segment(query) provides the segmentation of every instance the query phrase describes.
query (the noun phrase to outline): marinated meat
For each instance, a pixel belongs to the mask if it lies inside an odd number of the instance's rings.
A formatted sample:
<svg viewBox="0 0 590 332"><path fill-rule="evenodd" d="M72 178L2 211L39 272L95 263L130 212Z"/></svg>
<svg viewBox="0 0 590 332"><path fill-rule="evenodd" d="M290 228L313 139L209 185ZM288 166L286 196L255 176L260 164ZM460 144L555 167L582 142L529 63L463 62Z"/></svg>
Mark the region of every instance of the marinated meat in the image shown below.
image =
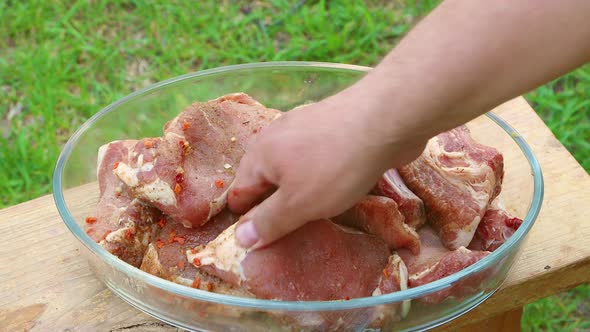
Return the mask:
<svg viewBox="0 0 590 332"><path fill-rule="evenodd" d="M422 244L421 254L416 256L406 250L400 250L398 253L405 263L409 273L408 284L411 289L443 278L458 272L483 258L490 253L486 251L470 250L463 247L453 250L449 250L445 247L436 234L430 227L426 226L418 232L421 238ZM429 303L438 303L448 298L455 298L463 296L474 290L473 286L477 286L483 276L482 274L477 274L471 277L466 278L443 290L421 297L418 301Z"/></svg>
<svg viewBox="0 0 590 332"><path fill-rule="evenodd" d="M372 295L377 296L407 289L408 287L408 270L403 260L396 254L394 254L389 257L388 263L383 270L381 279L378 286L375 290ZM400 303L394 303L382 306L376 308L375 317L372 326L381 326L398 321L409 313L411 300L407 300Z"/></svg>
<svg viewBox="0 0 590 332"><path fill-rule="evenodd" d="M523 222L522 219L509 215L506 211L498 206L494 206L489 208L486 212L477 228L475 236L469 247L471 249L494 251L508 240L520 226Z"/></svg>
<svg viewBox="0 0 590 332"><path fill-rule="evenodd" d="M179 115L164 126L164 137L142 141L148 146L155 146L155 155L148 161L145 155L139 154L128 162L120 162L115 174L130 188L134 196L156 207L175 220L179 221L187 227L194 227L203 225L225 207L227 192L248 142L254 135L280 115L279 111L266 108L246 94L240 93L224 96L204 103L198 102L189 106Z"/></svg>
<svg viewBox="0 0 590 332"><path fill-rule="evenodd" d="M487 251L472 251L463 247L449 252L442 257L438 262L426 269L409 277L409 286L412 288L420 286L443 278L458 272L475 263L489 254ZM451 286L437 292L421 297L418 301L429 303L439 303L449 298L460 298L467 295L474 294L477 290L478 286L485 277L485 274L479 273L469 277L465 277Z"/></svg>
<svg viewBox="0 0 590 332"><path fill-rule="evenodd" d="M426 215L423 201L410 190L406 185L396 169L390 169L382 176L372 191L372 194L391 198L396 202L399 210L405 219L405 223L417 230L426 222Z"/></svg>
<svg viewBox="0 0 590 332"><path fill-rule="evenodd" d="M383 270L387 265L390 254L386 244L377 237L337 225L328 220L319 220L308 223L299 229L266 247L251 251L237 246L235 238L235 225L228 228L216 239L194 254L190 251L187 252L188 259L207 272L235 285L239 285L260 298L269 299L306 301L321 300L340 300L367 296L371 296L380 283Z"/></svg>
<svg viewBox="0 0 590 332"><path fill-rule="evenodd" d="M500 152L473 141L466 127L462 126L432 138L419 158L408 165L387 171L368 196L344 213L330 220L313 221L268 246L254 250L246 250L237 245L235 237L236 220L241 217L226 210L226 196L248 141L259 131L280 115L279 111L268 109L245 94L238 93L191 105L164 126L162 137L112 142L100 148L97 174L99 179L100 197L95 216L87 219L86 232L111 253L151 274L194 288L238 296L291 301L329 301L381 295L423 285L451 275L479 261L506 241L523 221L511 216L494 201L500 191L503 175L503 160ZM283 314L275 318L303 327L338 329L354 324L359 327L395 327L395 322L408 314L410 301L371 308L350 309L344 312L306 312ZM482 271L460 280L449 287L418 299L425 303L438 303L449 298L457 299L478 292L487 271Z"/></svg>
<svg viewBox="0 0 590 332"><path fill-rule="evenodd" d="M333 219L336 223L353 227L369 234L376 235L387 243L390 249L409 248L414 254L418 254L420 250L420 240L415 230L404 222L404 217L399 210L395 201L390 198L382 196L375 196L369 195L348 210Z"/></svg>
<svg viewBox="0 0 590 332"><path fill-rule="evenodd" d="M99 181L100 194L95 216L86 219L86 233L108 251L131 265L138 267L148 246L158 229L152 224L159 219L161 214L158 210L133 197L126 186L114 175L113 169L117 167L119 162L126 161L130 158L137 141L133 140L115 141L102 146L99 150L97 169L97 174Z"/></svg>
<svg viewBox="0 0 590 332"><path fill-rule="evenodd" d="M439 261L449 250L443 245L435 231L428 225L426 225L417 232L420 238L421 244L421 250L419 255L414 255L411 251L402 249L403 250L397 250L397 254L401 257L405 264L410 275L415 274L425 269Z"/></svg>
<svg viewBox="0 0 590 332"><path fill-rule="evenodd" d="M237 221L238 217L225 209L205 225L196 229L185 228L180 222L162 217L157 224L161 231L157 237L150 244L147 252L144 257L140 268L149 273L174 282L188 286L220 293L244 296L253 296L240 289L237 289L217 278L202 272L187 261L186 250L205 245L215 238L228 227Z"/></svg>
<svg viewBox="0 0 590 332"><path fill-rule="evenodd" d="M475 231L489 204L500 192L503 175L503 157L496 149L480 144L473 140L467 127L462 126L447 132L443 133L429 140L425 149L421 156L409 164L398 169L408 188L424 201L428 221L432 224L437 231L444 245L452 250L468 246L474 235Z"/></svg>

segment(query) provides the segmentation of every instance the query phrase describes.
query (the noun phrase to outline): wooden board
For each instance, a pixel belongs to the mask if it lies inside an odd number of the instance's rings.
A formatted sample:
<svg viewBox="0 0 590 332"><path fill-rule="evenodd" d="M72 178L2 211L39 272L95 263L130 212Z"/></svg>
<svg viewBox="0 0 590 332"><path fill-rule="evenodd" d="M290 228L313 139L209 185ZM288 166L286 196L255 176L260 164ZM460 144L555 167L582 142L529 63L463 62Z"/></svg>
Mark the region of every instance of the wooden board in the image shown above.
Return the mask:
<svg viewBox="0 0 590 332"><path fill-rule="evenodd" d="M50 195L0 211L0 331L123 331L173 331L177 330L151 318L131 307L115 296L95 278L79 251L77 241L61 221ZM499 107L496 112L519 131L533 149L541 164L545 180L545 198L541 213L507 279L500 290L487 301L469 313L442 327L441 330L450 330L491 317L535 300L567 289L590 280L590 220L587 216L590 199L590 177L555 138L522 97L518 98ZM83 204L89 197L80 197L78 204Z"/></svg>

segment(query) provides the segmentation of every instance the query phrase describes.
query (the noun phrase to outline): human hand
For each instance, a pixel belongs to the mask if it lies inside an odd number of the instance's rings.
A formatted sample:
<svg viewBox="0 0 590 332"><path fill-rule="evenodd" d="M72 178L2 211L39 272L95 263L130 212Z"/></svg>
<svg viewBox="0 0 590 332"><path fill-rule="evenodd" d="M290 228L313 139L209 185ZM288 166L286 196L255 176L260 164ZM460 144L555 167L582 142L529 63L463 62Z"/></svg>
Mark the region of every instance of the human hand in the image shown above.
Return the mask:
<svg viewBox="0 0 590 332"><path fill-rule="evenodd" d="M378 137L385 131L370 127L376 123L367 120L377 112L337 95L317 103L300 107L285 114L263 130L250 145L242 159L228 199L229 208L236 213L246 213L235 232L240 246L258 248L276 240L310 221L336 216L352 206L369 192L381 175L389 168L407 163L417 157L424 147L425 142L410 143Z"/></svg>

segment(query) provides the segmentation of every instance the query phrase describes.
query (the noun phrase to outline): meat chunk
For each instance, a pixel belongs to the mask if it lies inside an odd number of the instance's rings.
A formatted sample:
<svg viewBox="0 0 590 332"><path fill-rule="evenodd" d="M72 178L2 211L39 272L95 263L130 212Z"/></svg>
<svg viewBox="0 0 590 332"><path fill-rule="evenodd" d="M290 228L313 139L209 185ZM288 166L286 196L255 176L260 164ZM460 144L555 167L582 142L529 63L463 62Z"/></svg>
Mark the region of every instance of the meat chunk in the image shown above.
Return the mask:
<svg viewBox="0 0 590 332"><path fill-rule="evenodd" d="M376 235L387 243L390 249L409 248L414 254L418 254L420 250L420 240L415 230L404 222L404 217L399 210L395 201L390 198L382 196L373 196L369 195L348 210L333 219L336 223L353 227L370 234Z"/></svg>
<svg viewBox="0 0 590 332"><path fill-rule="evenodd" d="M166 214L188 227L202 226L225 207L228 188L233 180L235 171L250 139L279 115L279 111L266 108L246 94L238 93L228 95L206 102L198 102L189 106L179 115L165 125L163 137L144 141L147 146L155 146L155 155L148 161L145 155L138 154L130 163L121 162L115 174L131 188L131 192L137 197L161 210Z"/></svg>
<svg viewBox="0 0 590 332"><path fill-rule="evenodd" d="M443 245L435 231L428 225L426 225L417 232L421 241L421 252L417 255L413 254L410 250L405 249L397 250L397 253L404 262L410 275L415 274L425 269L439 261L443 256L450 251Z"/></svg>
<svg viewBox="0 0 590 332"><path fill-rule="evenodd" d="M396 291L407 288L407 272L402 260L396 255L391 256L385 243L377 237L335 224L328 220L317 220L309 223L292 233L266 247L251 251L237 246L235 238L235 224L228 228L220 236L203 248L197 248L197 254L187 250L188 260L193 262L199 269L244 289L258 298L280 300L309 301L345 300ZM363 326L372 322L376 324L398 320L408 312L409 302L371 310L361 309L342 312L312 312L281 315L277 318L293 325L322 330L337 330L352 324Z"/></svg>
<svg viewBox="0 0 590 332"><path fill-rule="evenodd" d="M520 226L523 221L516 217L509 215L506 211L499 207L491 207L486 212L477 228L475 237L469 246L470 249L484 250L489 251L494 251L508 240Z"/></svg>
<svg viewBox="0 0 590 332"><path fill-rule="evenodd" d="M405 223L416 229L423 225L426 220L426 215L423 201L410 190L406 185L396 169L390 169L383 175L376 185L372 192L375 195L383 196L391 198L397 203L399 211L401 212L405 219Z"/></svg>
<svg viewBox="0 0 590 332"><path fill-rule="evenodd" d="M115 141L102 146L99 150L97 168L100 192L99 201L96 208L96 217L87 218L86 233L108 251L131 265L138 267L146 250L148 245L157 232L153 222L158 220L161 214L158 210L133 197L126 186L113 174L113 169L117 167L119 162L129 160L137 141L132 140L125 141Z"/></svg>
<svg viewBox="0 0 590 332"><path fill-rule="evenodd" d="M414 255L406 250L400 250L398 253L405 263L409 272L408 284L410 288L417 287L437 280L458 272L471 265L488 255L490 253L486 251L469 250L464 247L453 250L449 250L445 247L436 234L429 226L421 228L419 232L422 242L422 249L420 255ZM467 295L476 290L485 275L477 274L476 275L466 278L443 290L421 297L418 301L428 303L438 303L448 298L458 298Z"/></svg>
<svg viewBox="0 0 590 332"><path fill-rule="evenodd" d="M475 263L489 254L489 252L483 251L472 251L463 247L459 248L444 255L438 262L426 269L409 277L409 286L413 288L429 283L456 273ZM439 303L448 298L459 298L476 292L479 285L485 276L485 274L477 274L464 278L451 286L440 291L421 297L419 300L426 303Z"/></svg>
<svg viewBox="0 0 590 332"><path fill-rule="evenodd" d="M462 126L447 132L443 133L429 140L425 149L421 156L409 164L398 169L408 188L424 201L427 218L437 231L444 245L452 250L468 246L474 235L475 231L489 204L499 194L503 175L503 156L495 149L475 142L471 137L467 127Z"/></svg>
<svg viewBox="0 0 590 332"><path fill-rule="evenodd" d="M375 296L408 289L408 270L403 260L396 254L394 254L389 257L387 265L383 270L381 279L377 288L372 295ZM411 300L407 300L400 303L395 303L382 306L376 308L374 321L371 326L376 327L382 327L396 322L405 317L409 313L411 302Z"/></svg>
<svg viewBox="0 0 590 332"><path fill-rule="evenodd" d="M317 220L309 223L281 239L266 247L251 251L237 246L235 238L235 226L228 228L216 239L195 254L187 251L188 259L205 271L235 285L239 285L260 298L267 299L306 301L323 300L340 300L351 298L370 296L379 285L381 275L390 255L386 244L377 237L337 225L328 220Z"/></svg>
<svg viewBox="0 0 590 332"><path fill-rule="evenodd" d="M227 294L242 296L253 296L242 290L234 287L213 276L207 274L199 270L187 260L186 251L196 247L203 246L213 240L225 229L237 221L238 217L225 209L202 227L190 229L183 226L180 222L162 217L158 223L158 227L162 230L150 245L144 257L140 268L149 273L174 282L195 288Z"/></svg>

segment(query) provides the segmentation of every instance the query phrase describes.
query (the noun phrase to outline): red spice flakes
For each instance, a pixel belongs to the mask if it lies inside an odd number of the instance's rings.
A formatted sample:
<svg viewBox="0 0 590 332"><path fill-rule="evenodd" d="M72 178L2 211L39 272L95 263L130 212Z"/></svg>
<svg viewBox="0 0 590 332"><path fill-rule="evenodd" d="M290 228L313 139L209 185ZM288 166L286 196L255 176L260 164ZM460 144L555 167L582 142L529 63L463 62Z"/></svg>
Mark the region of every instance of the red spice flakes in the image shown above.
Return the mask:
<svg viewBox="0 0 590 332"><path fill-rule="evenodd" d="M175 182L178 183L182 183L184 180L184 174L182 173L178 173L175 177Z"/></svg>
<svg viewBox="0 0 590 332"><path fill-rule="evenodd" d="M87 217L86 216L85 221L87 224L92 224L96 222L97 220L97 218L95 217Z"/></svg>
<svg viewBox="0 0 590 332"><path fill-rule="evenodd" d="M185 238L181 237L174 237L173 240L178 243L182 245L183 244L185 243Z"/></svg>
<svg viewBox="0 0 590 332"><path fill-rule="evenodd" d="M192 285L193 288L199 288L201 283L201 279L198 277L196 277L193 282Z"/></svg>
<svg viewBox="0 0 590 332"><path fill-rule="evenodd" d="M190 149L190 147L189 143L184 141L185 140L179 140L179 145L183 148L182 151L182 155L180 155L184 158L188 153Z"/></svg>
<svg viewBox="0 0 590 332"><path fill-rule="evenodd" d="M131 229L127 229L125 233L125 239L130 240L133 238L134 233L135 233L133 229L129 228Z"/></svg>
<svg viewBox="0 0 590 332"><path fill-rule="evenodd" d="M185 131L190 128L190 123L185 120L183 123L182 129Z"/></svg>
<svg viewBox="0 0 590 332"><path fill-rule="evenodd" d="M348 297L347 295L345 298L346 301L349 301L350 299L349 295Z"/></svg>
<svg viewBox="0 0 590 332"><path fill-rule="evenodd" d="M163 241L159 240L156 241L156 246L160 249L166 244Z"/></svg>
<svg viewBox="0 0 590 332"><path fill-rule="evenodd" d="M117 169L119 165L120 162L115 162L113 166L113 170Z"/></svg>
<svg viewBox="0 0 590 332"><path fill-rule="evenodd" d="M120 191L115 191L115 197L117 197L117 198L121 196L122 192Z"/></svg>
<svg viewBox="0 0 590 332"><path fill-rule="evenodd" d="M182 191L182 186L178 183L176 183L174 188L174 192L177 194L180 194Z"/></svg>
<svg viewBox="0 0 590 332"><path fill-rule="evenodd" d="M234 196L234 197L238 197L239 195L238 191L236 189L232 189L234 190L231 190L230 194Z"/></svg>
<svg viewBox="0 0 590 332"><path fill-rule="evenodd" d="M148 149L154 147L154 142L152 140L148 139L146 140L144 140L144 147Z"/></svg>
<svg viewBox="0 0 590 332"><path fill-rule="evenodd" d="M94 233L95 230L92 228L90 228L86 230L86 234L89 235L93 233Z"/></svg>
<svg viewBox="0 0 590 332"><path fill-rule="evenodd" d="M174 242L176 237L176 233L175 231L171 231L169 234L167 243L170 244Z"/></svg>
<svg viewBox="0 0 590 332"><path fill-rule="evenodd" d="M224 186L225 185L223 180L219 179L218 178L215 182L216 187L219 188L223 188Z"/></svg>
<svg viewBox="0 0 590 332"><path fill-rule="evenodd" d="M166 224L167 221L165 217L163 216L159 219L158 225L160 228L164 228Z"/></svg>
<svg viewBox="0 0 590 332"><path fill-rule="evenodd" d="M382 273L384 277L388 277L389 276L389 272L387 268L383 269Z"/></svg>
<svg viewBox="0 0 590 332"><path fill-rule="evenodd" d="M214 287L213 283L209 282L207 284L207 291L211 292L214 288Z"/></svg>
<svg viewBox="0 0 590 332"><path fill-rule="evenodd" d="M179 261L176 266L178 267L176 268L183 269L185 265L184 261Z"/></svg>
<svg viewBox="0 0 590 332"><path fill-rule="evenodd" d="M201 265L201 263L200 259L195 257L193 260L193 264L198 267L202 266Z"/></svg>
<svg viewBox="0 0 590 332"><path fill-rule="evenodd" d="M190 250L192 254L196 254L198 251L194 248L190 249Z"/></svg>

